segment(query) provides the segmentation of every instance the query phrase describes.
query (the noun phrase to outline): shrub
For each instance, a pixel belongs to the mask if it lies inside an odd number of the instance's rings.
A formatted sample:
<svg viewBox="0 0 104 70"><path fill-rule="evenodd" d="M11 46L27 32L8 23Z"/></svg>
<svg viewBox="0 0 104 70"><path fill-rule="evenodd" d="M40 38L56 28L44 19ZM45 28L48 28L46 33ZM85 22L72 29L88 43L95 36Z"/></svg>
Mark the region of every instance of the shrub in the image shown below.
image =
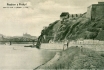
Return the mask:
<svg viewBox="0 0 104 70"><path fill-rule="evenodd" d="M90 34L90 39L95 39L97 37L98 33L96 32L94 32Z"/></svg>
<svg viewBox="0 0 104 70"><path fill-rule="evenodd" d="M94 32L99 32L99 29L97 28L88 28L87 31Z"/></svg>
<svg viewBox="0 0 104 70"><path fill-rule="evenodd" d="M104 54L102 52L101 56L104 57Z"/></svg>

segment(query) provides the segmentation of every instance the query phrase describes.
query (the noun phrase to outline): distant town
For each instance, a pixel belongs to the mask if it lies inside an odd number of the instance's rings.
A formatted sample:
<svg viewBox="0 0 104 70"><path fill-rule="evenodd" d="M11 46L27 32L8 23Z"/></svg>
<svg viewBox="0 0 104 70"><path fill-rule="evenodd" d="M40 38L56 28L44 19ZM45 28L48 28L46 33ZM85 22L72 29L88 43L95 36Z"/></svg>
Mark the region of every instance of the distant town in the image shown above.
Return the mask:
<svg viewBox="0 0 104 70"><path fill-rule="evenodd" d="M0 37L0 43L2 44L6 44L4 43L11 42L9 43L14 42L20 44L21 44L21 41L23 45L23 42L27 42L24 44L28 44L30 42L37 40L37 37L35 36L31 36L30 34L26 33L24 33L23 36L12 36L14 37L10 36L5 36L1 34Z"/></svg>

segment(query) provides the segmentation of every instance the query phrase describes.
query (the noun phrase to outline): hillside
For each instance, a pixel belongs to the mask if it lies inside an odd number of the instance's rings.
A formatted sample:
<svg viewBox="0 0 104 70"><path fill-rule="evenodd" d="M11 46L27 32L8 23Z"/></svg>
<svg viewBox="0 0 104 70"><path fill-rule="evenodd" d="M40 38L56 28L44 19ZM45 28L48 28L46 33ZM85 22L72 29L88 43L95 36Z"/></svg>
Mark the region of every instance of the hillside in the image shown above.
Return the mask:
<svg viewBox="0 0 104 70"><path fill-rule="evenodd" d="M103 38L104 34L104 17L98 18L94 19L96 20L91 20L87 18L86 19L86 14L85 12L82 16L75 18L71 18L70 20L70 18L65 20L65 21L58 20L50 24L49 25L47 28L43 29L40 36L44 36L45 34L45 38L40 37L43 39L40 41L45 42L49 42L51 40L57 41L61 41L65 39L72 40L76 40L81 38L84 39L93 39L104 40L104 36Z"/></svg>
<svg viewBox="0 0 104 70"><path fill-rule="evenodd" d="M73 47L75 46L71 47L64 51L62 51L56 54L53 59L52 59L46 63L36 69L33 70L37 70L40 69L44 70L49 69L47 70L55 69L53 70L64 69L103 69L104 68L103 64L104 66L104 53L101 54L92 50L86 48L82 48L82 49L78 47Z"/></svg>

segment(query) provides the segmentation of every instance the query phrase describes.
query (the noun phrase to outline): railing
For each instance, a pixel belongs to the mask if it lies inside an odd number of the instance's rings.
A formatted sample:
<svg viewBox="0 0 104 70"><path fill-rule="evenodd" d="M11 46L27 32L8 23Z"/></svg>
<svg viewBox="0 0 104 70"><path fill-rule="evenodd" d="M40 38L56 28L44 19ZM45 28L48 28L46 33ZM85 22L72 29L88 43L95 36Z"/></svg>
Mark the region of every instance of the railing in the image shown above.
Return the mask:
<svg viewBox="0 0 104 70"><path fill-rule="evenodd" d="M86 40L82 40L84 41L79 41L71 42L69 43L69 47L72 46L79 46L80 47L81 46L87 48L89 48L96 51L104 51L104 41L94 40L88 40L90 41Z"/></svg>

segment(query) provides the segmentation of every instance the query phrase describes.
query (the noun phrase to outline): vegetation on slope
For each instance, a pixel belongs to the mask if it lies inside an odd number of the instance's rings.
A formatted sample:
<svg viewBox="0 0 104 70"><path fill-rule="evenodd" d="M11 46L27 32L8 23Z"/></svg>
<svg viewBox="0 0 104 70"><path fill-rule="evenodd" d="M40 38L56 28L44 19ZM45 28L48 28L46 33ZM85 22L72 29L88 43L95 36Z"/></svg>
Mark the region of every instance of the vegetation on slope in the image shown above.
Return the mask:
<svg viewBox="0 0 104 70"><path fill-rule="evenodd" d="M76 18L68 19L64 21L61 21L59 20L52 23L45 29L43 29L41 34L42 36L45 35L46 37L46 39L42 39L43 42L49 42L49 40L53 40L54 38L54 41L61 41L65 39L72 40L81 39L79 38L86 39L95 39L104 40L104 38L102 38L98 35L101 34L99 35L104 35L104 33L101 32L104 30L104 17L98 18L97 18L94 20L93 21L85 17L86 14L83 14L83 16Z"/></svg>
<svg viewBox="0 0 104 70"><path fill-rule="evenodd" d="M102 53L100 56L100 54L96 52L86 48L82 48L82 49L78 47L70 47L70 48L64 51L62 51L61 50L59 59L54 61L49 64L49 62L47 65L47 63L42 66L41 66L37 69L49 69L47 70L52 69L56 69L54 70L61 69L103 69L104 68L103 64L104 66L104 57Z"/></svg>

